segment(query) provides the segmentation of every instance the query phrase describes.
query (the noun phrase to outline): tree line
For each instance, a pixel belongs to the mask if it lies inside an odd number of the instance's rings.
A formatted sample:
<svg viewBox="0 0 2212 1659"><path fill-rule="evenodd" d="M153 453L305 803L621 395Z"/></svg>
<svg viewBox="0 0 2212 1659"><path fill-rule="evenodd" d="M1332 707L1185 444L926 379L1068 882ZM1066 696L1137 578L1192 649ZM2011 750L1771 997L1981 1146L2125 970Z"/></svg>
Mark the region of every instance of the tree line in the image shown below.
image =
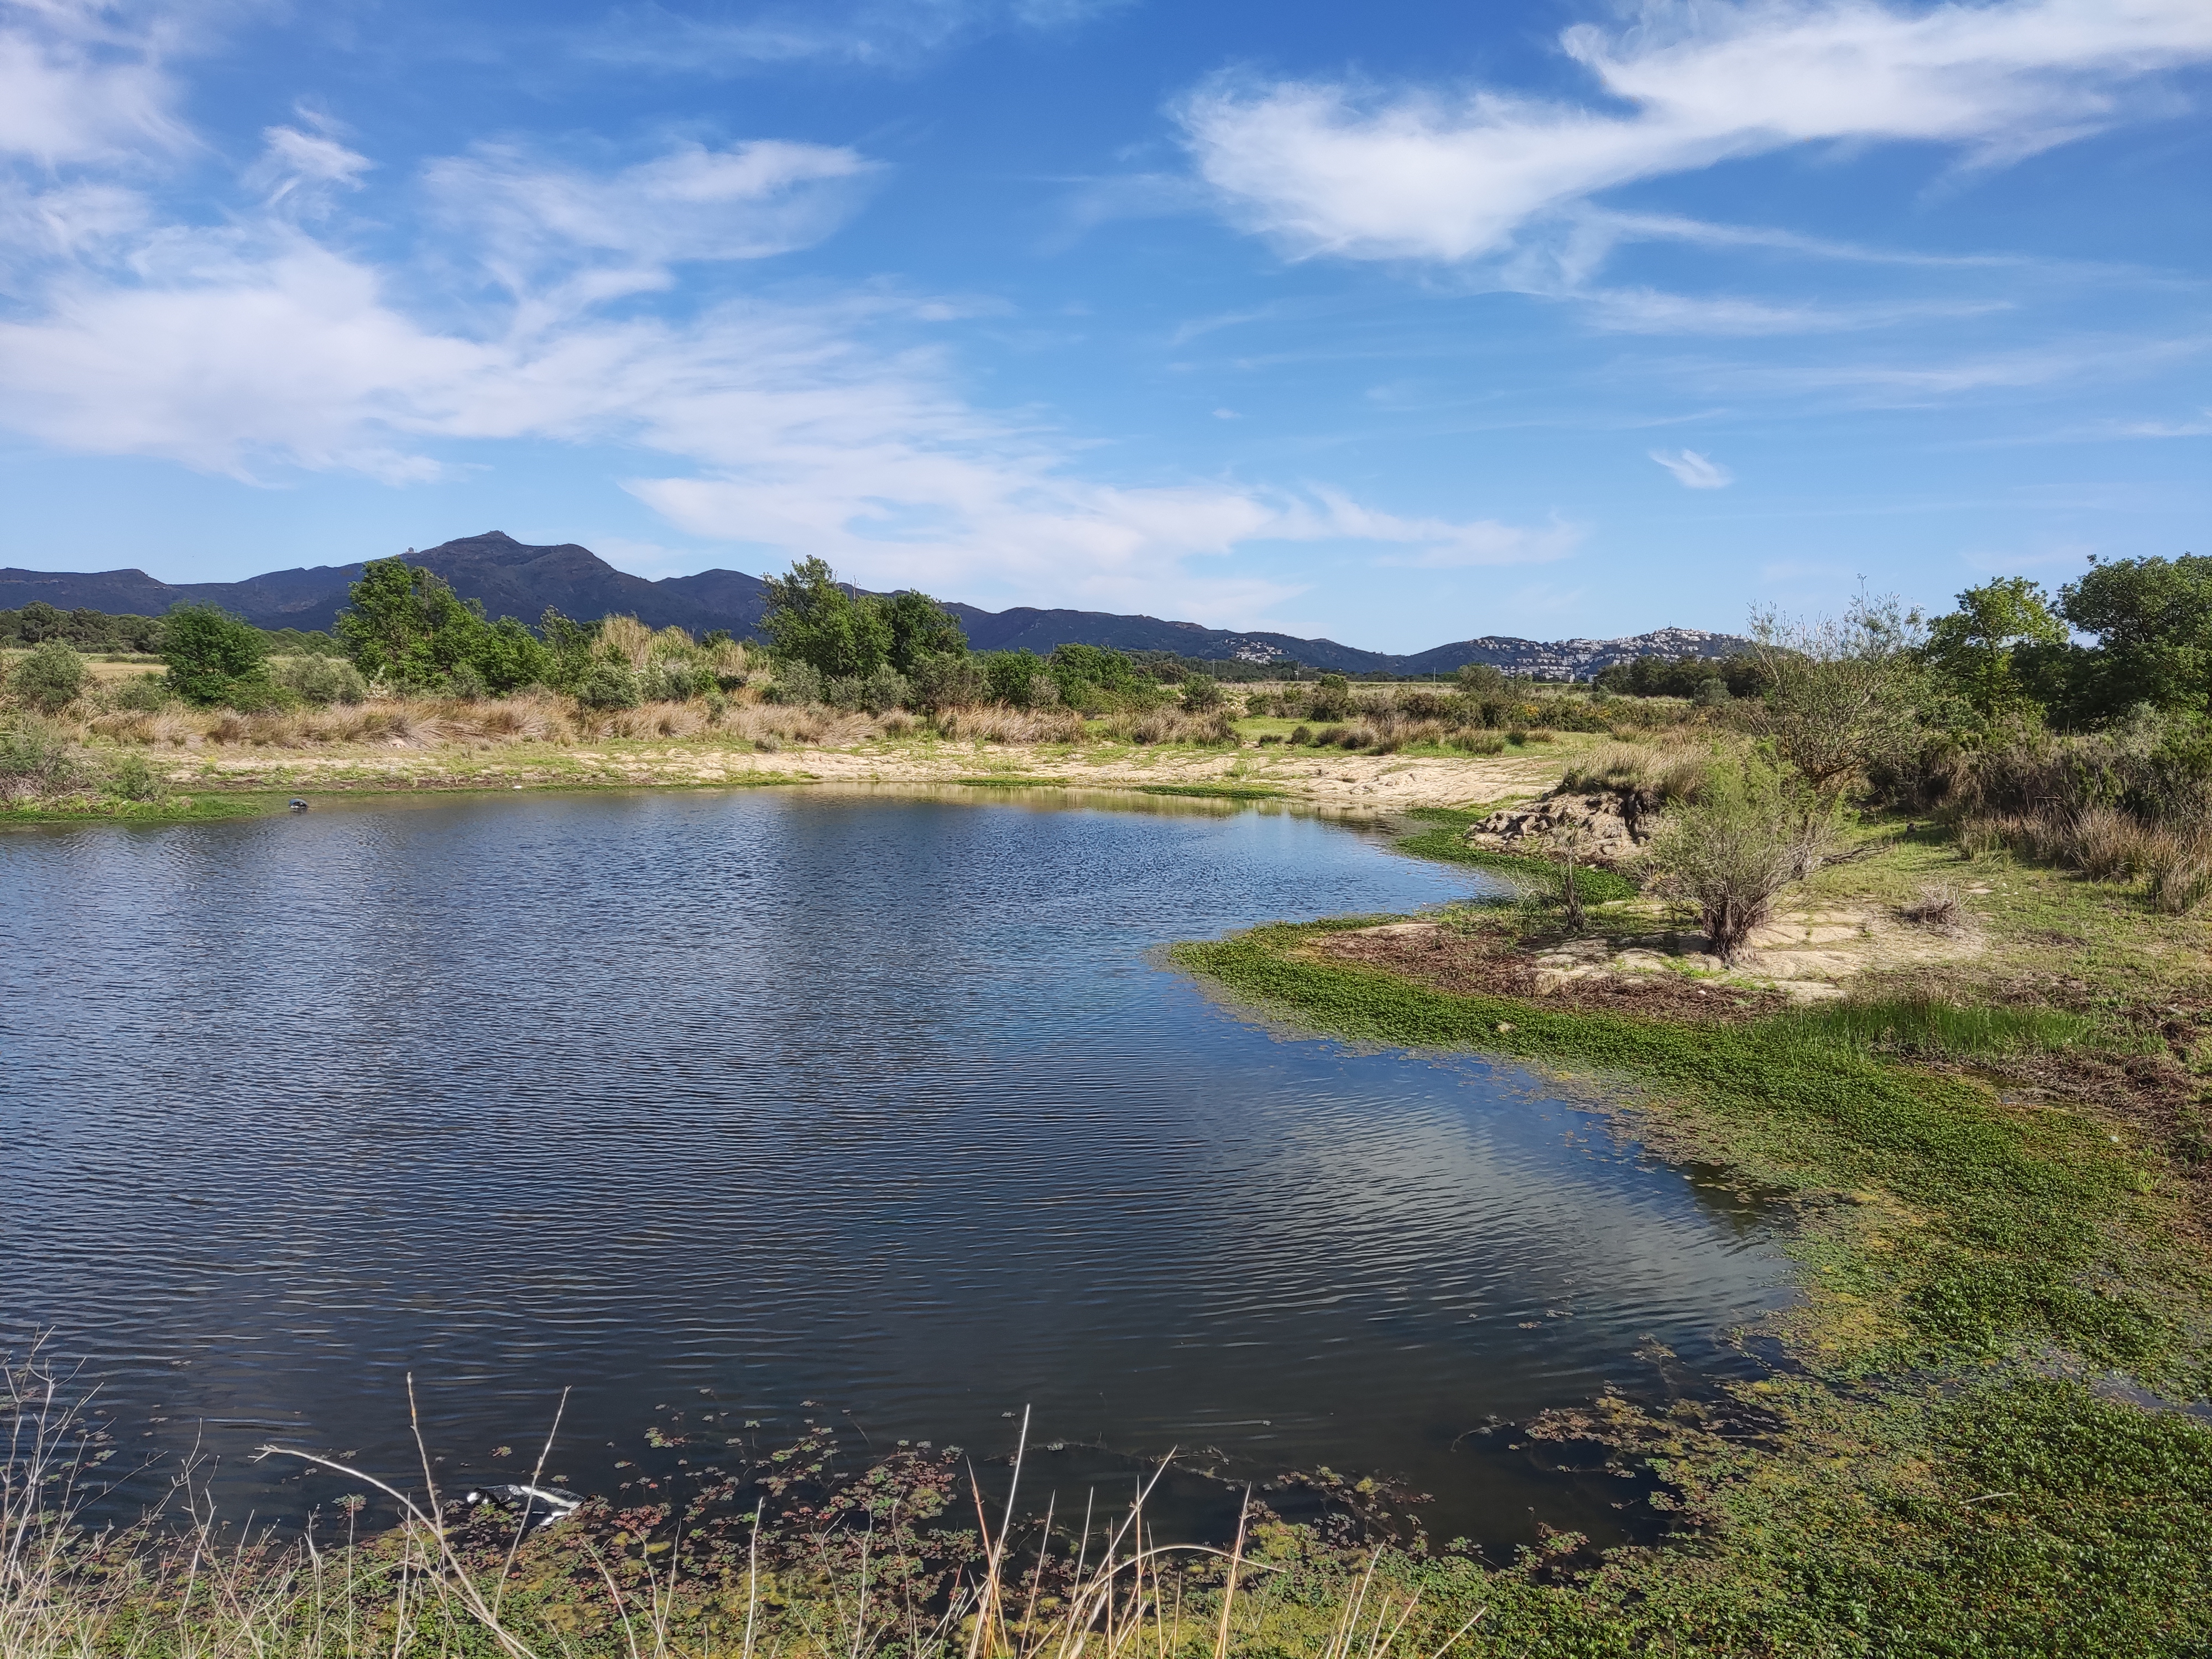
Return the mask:
<svg viewBox="0 0 2212 1659"><path fill-rule="evenodd" d="M2102 728L2142 710L2212 715L2212 556L2187 555L2093 562L2089 571L2054 594L2027 577L1998 578L1958 593L1954 611L1929 619L1905 612L1892 618L1892 640L1900 658L1925 674L1921 702L1935 710L1948 698L1945 723L1960 728L2021 717L2075 732ZM1774 647L1788 643L1771 617L1761 647L1723 659L1646 657L1610 666L1595 677L1598 688L1617 695L1709 702L1766 695L1773 682Z"/></svg>

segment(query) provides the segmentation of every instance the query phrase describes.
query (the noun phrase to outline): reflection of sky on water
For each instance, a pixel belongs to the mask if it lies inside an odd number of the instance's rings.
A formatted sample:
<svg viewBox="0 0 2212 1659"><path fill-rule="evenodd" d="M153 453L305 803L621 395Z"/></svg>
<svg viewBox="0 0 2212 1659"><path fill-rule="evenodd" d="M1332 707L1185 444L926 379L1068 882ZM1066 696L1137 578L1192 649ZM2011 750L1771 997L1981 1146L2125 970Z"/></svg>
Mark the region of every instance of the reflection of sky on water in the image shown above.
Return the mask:
<svg viewBox="0 0 2212 1659"><path fill-rule="evenodd" d="M1713 1332L1772 1299L1775 1261L1672 1170L1644 1165L1528 1078L1469 1059L1368 1053L1272 1034L1146 958L1157 944L1274 918L1413 908L1469 890L1468 877L1393 857L1356 834L1284 812L1112 811L839 794L696 794L457 800L152 832L98 828L0 841L0 1030L15 1062L0 1085L0 1133L12 1169L0 1317L52 1326L106 1373L118 1409L168 1417L147 1445L172 1445L201 1414L226 1459L281 1424L305 1442L399 1460L403 1373L417 1373L435 1437L458 1462L529 1435L572 1382L573 1477L598 1480L656 1406L705 1389L788 1427L802 1398L854 1410L873 1434L995 1443L1005 1410L1035 1406L1041 1434L1142 1453L1199 1437L1255 1468L1317 1462L1403 1474L1440 1494L1452 1529L1516 1535L1541 1491L1492 1456L1449 1449L1488 1416L1518 1417L1643 1375L1630 1356L1650 1334L1698 1364L1725 1363ZM240 1501L295 1502L234 1467Z"/></svg>

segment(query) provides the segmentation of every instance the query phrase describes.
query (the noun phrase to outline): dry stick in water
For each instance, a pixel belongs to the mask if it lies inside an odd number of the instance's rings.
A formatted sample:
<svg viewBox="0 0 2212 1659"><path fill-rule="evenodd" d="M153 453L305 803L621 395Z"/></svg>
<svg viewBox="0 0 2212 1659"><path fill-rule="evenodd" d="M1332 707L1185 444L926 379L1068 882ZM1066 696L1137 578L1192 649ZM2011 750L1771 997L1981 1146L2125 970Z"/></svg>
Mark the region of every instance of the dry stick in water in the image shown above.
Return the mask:
<svg viewBox="0 0 2212 1659"><path fill-rule="evenodd" d="M1216 1659L1226 1659L1232 1607L1237 1589L1237 1575L1246 1534L1250 1490L1248 1485L1240 1505L1239 1520L1235 1541L1227 1570L1215 1649Z"/></svg>
<svg viewBox="0 0 2212 1659"><path fill-rule="evenodd" d="M266 1444L257 1449L257 1459L271 1455L287 1455L362 1481L381 1492L398 1504L410 1522L427 1533L437 1546L441 1559L459 1582L460 1596L471 1613L513 1659L532 1659L528 1649L501 1624L453 1550L434 1514L427 1516L413 1499L379 1478L341 1462L291 1448ZM418 1445L422 1443L410 1374L408 1378L411 1421L415 1419ZM405 1577L403 1571L399 1590L403 1626L406 1595ZM431 1486L431 1501L435 1504L435 1485ZM428 1461L426 1448L422 1453L427 1471Z"/></svg>
<svg viewBox="0 0 2212 1659"><path fill-rule="evenodd" d="M983 1525L986 1541L989 1545L983 1606L979 1608L977 1627L969 1644L969 1659L976 1659L989 1625L999 1607L999 1575L1006 1533L1010 1528L1024 1456L1030 1412L1025 1405L1005 1515L998 1537L994 1540L982 1519L979 1489L970 1466L971 1490L975 1492L980 1523ZM1002 1622L999 1633L1003 1643L1005 1637Z"/></svg>
<svg viewBox="0 0 2212 1659"><path fill-rule="evenodd" d="M492 1603L494 1616L497 1616L503 1601L504 1591L510 1578L520 1543L528 1526L530 1514L529 1501L526 1499ZM540 1486L544 1468L552 1449L571 1389L564 1388L551 1425L532 1472L530 1485L534 1488Z"/></svg>

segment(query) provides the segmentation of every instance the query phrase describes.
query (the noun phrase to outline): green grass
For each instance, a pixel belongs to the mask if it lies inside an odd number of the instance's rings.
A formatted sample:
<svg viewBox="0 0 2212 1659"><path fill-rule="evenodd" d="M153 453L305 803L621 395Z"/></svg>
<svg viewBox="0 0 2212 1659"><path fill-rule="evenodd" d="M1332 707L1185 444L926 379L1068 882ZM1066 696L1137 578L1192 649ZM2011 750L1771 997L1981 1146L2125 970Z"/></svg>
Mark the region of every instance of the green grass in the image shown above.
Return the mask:
<svg viewBox="0 0 2212 1659"><path fill-rule="evenodd" d="M2033 1007L1963 1006L1941 998L1918 997L1873 1001L1843 1001L1818 1006L1776 1022L1777 1040L1802 1042L1813 1047L1966 1057L2014 1054L2077 1047L2097 1039L2102 1030L2095 1020L2066 1012Z"/></svg>
<svg viewBox="0 0 2212 1659"><path fill-rule="evenodd" d="M2142 1201L2149 1176L2142 1163L2074 1114L2005 1109L1984 1083L1914 1071L1869 1053L1853 1033L1796 1017L1735 1026L1683 1024L1431 990L1382 973L1310 958L1297 949L1338 924L1266 927L1220 942L1177 946L1176 960L1262 1006L1330 1033L1408 1046L1478 1050L1606 1074L1633 1085L1666 1107L1662 1129L1764 1184L1808 1195L1881 1188L1921 1219L1879 1262L1859 1261L1851 1276L1884 1314L1852 1363L1863 1368L1934 1361L1946 1351L2002 1352L2021 1342L2054 1342L2094 1362L2170 1377L2205 1377L2200 1270L2178 1284Z"/></svg>
<svg viewBox="0 0 2212 1659"><path fill-rule="evenodd" d="M1138 792L1148 794L1242 801L1256 801L1285 798L1285 791L1264 786L1199 782L1182 784L1151 784L1137 786Z"/></svg>
<svg viewBox="0 0 2212 1659"><path fill-rule="evenodd" d="M2011 1106L1976 1078L1917 1069L1886 1049L1954 1057L2065 1049L2100 1039L2091 1022L2045 1010L1957 1006L1929 998L1807 1011L1740 1025L1691 1024L1427 989L1382 972L1314 957L1305 948L1361 919L1255 931L1175 950L1175 960L1274 1017L1356 1040L1503 1054L1621 1101L1639 1136L1665 1156L1710 1162L1776 1195L1784 1246L1798 1260L1802 1302L1772 1322L1791 1364L1715 1407L1680 1404L1658 1418L1605 1396L1586 1416L1623 1463L1649 1462L1670 1484L1659 1500L1693 1530L1653 1551L1619 1553L1577 1578L1535 1560L1503 1575L1448 1561L1408 1562L1402 1572L1448 1609L1490 1607L1474 1651L1502 1655L2136 1656L2212 1654L2212 1427L2099 1395L2066 1372L2120 1373L2181 1399L2201 1397L2211 1379L2207 1260L2179 1222L2177 1186L2162 1160L2063 1105Z"/></svg>
<svg viewBox="0 0 2212 1659"><path fill-rule="evenodd" d="M177 794L150 801L128 801L91 797L73 798L33 805L0 805L0 827L82 823L179 823L219 821L283 811L289 797L281 793L211 791L187 795Z"/></svg>
<svg viewBox="0 0 2212 1659"><path fill-rule="evenodd" d="M1562 885L1560 866L1548 860L1517 855L1468 845L1463 839L1464 831L1487 814L1462 809L1427 807L1413 809L1406 816L1433 826L1395 839L1395 848L1407 855L1486 869L1544 890L1559 891ZM1639 890L1633 880L1613 871L1583 866L1575 872L1575 884L1584 903L1603 903L1635 897Z"/></svg>
<svg viewBox="0 0 2212 1659"><path fill-rule="evenodd" d="M949 781L954 785L974 788L1065 788L1070 787L1068 780L1012 775L958 777Z"/></svg>

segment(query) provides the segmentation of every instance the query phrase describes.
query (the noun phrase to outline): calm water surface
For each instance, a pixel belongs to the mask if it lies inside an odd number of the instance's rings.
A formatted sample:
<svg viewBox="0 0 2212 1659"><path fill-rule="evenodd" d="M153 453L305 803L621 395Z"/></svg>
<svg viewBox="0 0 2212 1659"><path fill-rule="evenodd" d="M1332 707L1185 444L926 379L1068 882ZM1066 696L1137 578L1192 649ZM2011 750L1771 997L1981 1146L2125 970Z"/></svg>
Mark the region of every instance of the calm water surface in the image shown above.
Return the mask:
<svg viewBox="0 0 2212 1659"><path fill-rule="evenodd" d="M87 1363L128 1446L215 1453L224 1501L269 1515L336 1495L242 1456L272 1437L405 1468L404 1374L415 1373L432 1443L453 1472L490 1472L492 1447L535 1442L562 1386L574 1387L556 1471L584 1487L611 1486L655 1415L732 1411L787 1438L807 1419L997 1451L1028 1405L1040 1440L1090 1446L1061 1475L1090 1480L1099 1455L1204 1447L1256 1475L1317 1464L1401 1477L1437 1495L1436 1535L1525 1538L1535 1516L1612 1535L1622 1493L1547 1475L1483 1428L1620 1385L1649 1395L1667 1385L1642 1348L1661 1343L1693 1375L1741 1364L1719 1334L1782 1296L1779 1261L1743 1209L1632 1149L1512 1068L1286 1038L1218 1005L1156 959L1155 946L1268 920L1415 908L1474 892L1481 878L1399 858L1360 833L1285 812L763 791L325 804L304 817L142 830L107 826L0 836L0 1318L14 1344L37 1326Z"/></svg>

